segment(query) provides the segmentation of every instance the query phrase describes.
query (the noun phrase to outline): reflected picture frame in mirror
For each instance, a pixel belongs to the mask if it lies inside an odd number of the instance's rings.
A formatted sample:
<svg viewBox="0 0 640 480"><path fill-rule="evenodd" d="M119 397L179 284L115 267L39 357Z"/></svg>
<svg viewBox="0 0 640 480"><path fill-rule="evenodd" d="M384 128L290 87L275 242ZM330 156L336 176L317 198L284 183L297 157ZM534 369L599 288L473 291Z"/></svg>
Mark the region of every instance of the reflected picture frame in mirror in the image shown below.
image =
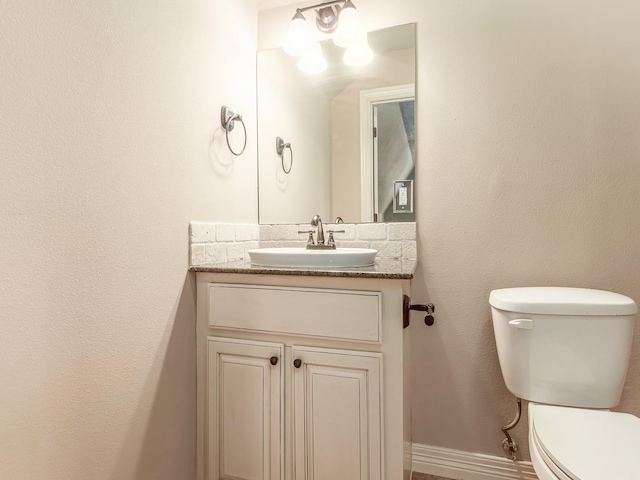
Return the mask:
<svg viewBox="0 0 640 480"><path fill-rule="evenodd" d="M319 74L307 74L299 70L296 59L279 48L261 51L257 55L258 145L259 223L266 224L306 223L316 213L325 218L342 217L346 223L416 221L414 208L394 213L394 186L397 181L415 181L415 23L368 32L369 43L375 54L371 64L359 67L346 66L342 60L345 51L335 46L330 38L320 43L328 65L327 71ZM296 162L288 175L283 172L281 159L273 145L277 137L286 138L296 153Z"/></svg>

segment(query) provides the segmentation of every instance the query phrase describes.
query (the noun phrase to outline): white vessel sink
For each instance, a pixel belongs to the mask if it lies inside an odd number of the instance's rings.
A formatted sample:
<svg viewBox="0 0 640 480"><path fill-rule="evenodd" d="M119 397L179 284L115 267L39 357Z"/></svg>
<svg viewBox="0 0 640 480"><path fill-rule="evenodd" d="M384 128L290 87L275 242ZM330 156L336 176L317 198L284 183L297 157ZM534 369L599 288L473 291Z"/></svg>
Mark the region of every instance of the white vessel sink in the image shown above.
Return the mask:
<svg viewBox="0 0 640 480"><path fill-rule="evenodd" d="M249 250L251 263L255 265L277 267L357 267L373 265L377 252L375 249L358 248L339 248L332 250L316 250L301 248L264 248Z"/></svg>

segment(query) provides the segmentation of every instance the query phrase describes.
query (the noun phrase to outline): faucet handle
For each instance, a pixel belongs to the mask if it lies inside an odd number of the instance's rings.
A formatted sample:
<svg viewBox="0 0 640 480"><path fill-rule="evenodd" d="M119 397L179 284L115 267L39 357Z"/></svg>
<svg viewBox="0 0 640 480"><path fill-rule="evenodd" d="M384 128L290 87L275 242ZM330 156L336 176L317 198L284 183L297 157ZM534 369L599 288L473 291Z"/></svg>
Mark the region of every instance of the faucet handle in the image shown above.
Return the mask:
<svg viewBox="0 0 640 480"><path fill-rule="evenodd" d="M308 234L307 245L314 245L315 243L313 235L314 235L314 231L312 230L300 230L299 229L298 234Z"/></svg>
<svg viewBox="0 0 640 480"><path fill-rule="evenodd" d="M333 234L336 233L346 233L345 230L327 230L328 235L327 245L331 247L335 248L335 240Z"/></svg>

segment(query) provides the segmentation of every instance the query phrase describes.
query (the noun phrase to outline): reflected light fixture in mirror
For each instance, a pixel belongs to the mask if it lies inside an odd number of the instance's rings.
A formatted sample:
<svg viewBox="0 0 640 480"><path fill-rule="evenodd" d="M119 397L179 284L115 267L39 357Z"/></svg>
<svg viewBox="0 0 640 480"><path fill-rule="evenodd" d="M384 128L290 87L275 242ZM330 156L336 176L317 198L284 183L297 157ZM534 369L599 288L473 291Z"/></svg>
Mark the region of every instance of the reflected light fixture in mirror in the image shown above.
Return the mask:
<svg viewBox="0 0 640 480"><path fill-rule="evenodd" d="M365 65L371 62L374 56L373 52L369 46L365 36L363 36L347 49L343 58L345 64L357 67Z"/></svg>
<svg viewBox="0 0 640 480"><path fill-rule="evenodd" d="M327 64L324 58L320 44L302 13L315 8L317 29L322 33L331 34L335 32L334 43L339 46L346 49L343 61L349 66L361 66L370 62L374 55L368 43L367 34L360 21L358 12L351 0L332 1L297 9L289 26L288 31L283 43L283 48L288 54L302 57L298 64L298 68L307 73L320 73L326 69Z"/></svg>
<svg viewBox="0 0 640 480"><path fill-rule="evenodd" d="M298 63L298 67L304 72L312 74L323 72L327 67L327 63L322 53L320 45L316 42L310 50L310 51L303 56Z"/></svg>

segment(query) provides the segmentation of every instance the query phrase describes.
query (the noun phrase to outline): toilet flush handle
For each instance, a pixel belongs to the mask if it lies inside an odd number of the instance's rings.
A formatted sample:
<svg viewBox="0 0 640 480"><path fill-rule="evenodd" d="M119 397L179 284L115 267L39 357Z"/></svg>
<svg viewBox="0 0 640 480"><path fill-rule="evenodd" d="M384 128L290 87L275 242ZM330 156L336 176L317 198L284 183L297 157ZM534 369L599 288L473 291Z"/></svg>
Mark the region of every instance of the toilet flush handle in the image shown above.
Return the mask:
<svg viewBox="0 0 640 480"><path fill-rule="evenodd" d="M509 325L515 328L523 329L528 330L532 330L533 328L533 320L531 319L514 319L509 321Z"/></svg>

